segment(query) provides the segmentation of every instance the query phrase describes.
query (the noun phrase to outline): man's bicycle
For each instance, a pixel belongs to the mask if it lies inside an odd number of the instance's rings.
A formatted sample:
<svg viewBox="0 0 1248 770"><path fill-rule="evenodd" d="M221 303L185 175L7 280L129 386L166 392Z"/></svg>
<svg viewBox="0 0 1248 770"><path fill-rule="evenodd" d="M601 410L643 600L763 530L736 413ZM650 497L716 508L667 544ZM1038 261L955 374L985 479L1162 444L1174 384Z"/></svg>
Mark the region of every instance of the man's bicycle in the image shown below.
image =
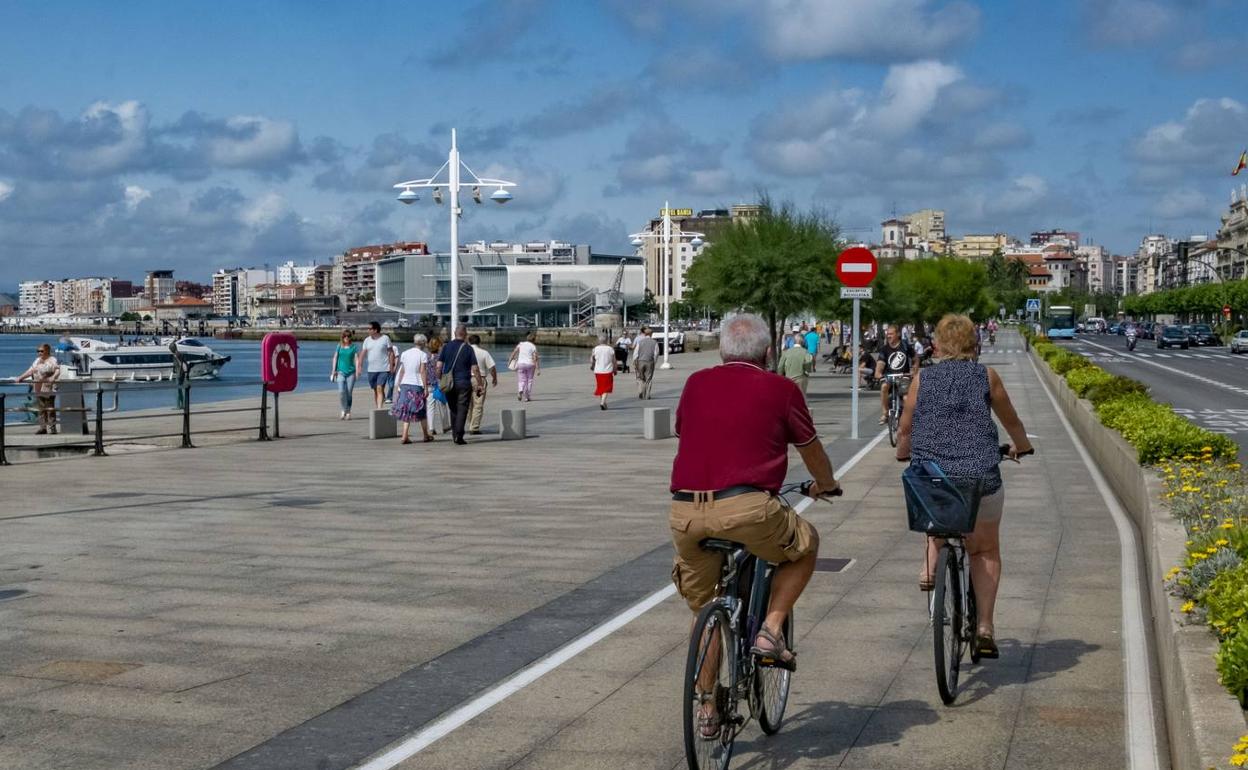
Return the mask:
<svg viewBox="0 0 1248 770"><path fill-rule="evenodd" d="M757 718L764 733L771 736L781 728L795 666L751 653L751 648L766 615L771 593L771 584L777 565L754 557L741 543L708 537L699 544L704 549L725 554L718 596L701 610L692 628L685 671L683 724L685 751L689 770L727 770L736 738L751 718ZM812 481L784 486L780 491L781 497L797 492L806 495ZM794 622L791 611L784 622L783 637L792 646ZM710 719L709 704L714 703L714 719ZM830 496L841 496L839 487Z"/></svg>
<svg viewBox="0 0 1248 770"><path fill-rule="evenodd" d="M890 384L889 395L889 402L887 414L887 422L890 445L895 447L897 443L901 416L903 408L905 394L902 388L910 382L910 374L886 374L883 379Z"/></svg>
<svg viewBox="0 0 1248 770"><path fill-rule="evenodd" d="M931 606L931 624L933 631L933 647L938 691L944 704L951 705L957 698L961 662L969 647L971 663L979 663L977 637L977 609L965 541L966 532L945 532L929 531L929 537L944 538L935 567ZM1010 445L1000 447L1002 457L1008 456ZM1034 454L1034 449L1018 453L1017 457Z"/></svg>

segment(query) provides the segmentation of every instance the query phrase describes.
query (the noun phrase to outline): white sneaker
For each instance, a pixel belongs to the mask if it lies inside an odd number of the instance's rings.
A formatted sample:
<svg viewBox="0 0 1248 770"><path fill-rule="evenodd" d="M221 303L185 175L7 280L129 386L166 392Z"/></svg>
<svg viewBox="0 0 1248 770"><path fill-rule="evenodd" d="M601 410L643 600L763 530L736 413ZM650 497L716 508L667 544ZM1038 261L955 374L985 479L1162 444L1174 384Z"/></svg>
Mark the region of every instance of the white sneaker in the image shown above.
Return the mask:
<svg viewBox="0 0 1248 770"><path fill-rule="evenodd" d="M344 420L346 416L346 412L340 411L340 415L339 420Z"/></svg>
<svg viewBox="0 0 1248 770"><path fill-rule="evenodd" d="M346 412L343 419L348 421L351 420L351 412Z"/></svg>

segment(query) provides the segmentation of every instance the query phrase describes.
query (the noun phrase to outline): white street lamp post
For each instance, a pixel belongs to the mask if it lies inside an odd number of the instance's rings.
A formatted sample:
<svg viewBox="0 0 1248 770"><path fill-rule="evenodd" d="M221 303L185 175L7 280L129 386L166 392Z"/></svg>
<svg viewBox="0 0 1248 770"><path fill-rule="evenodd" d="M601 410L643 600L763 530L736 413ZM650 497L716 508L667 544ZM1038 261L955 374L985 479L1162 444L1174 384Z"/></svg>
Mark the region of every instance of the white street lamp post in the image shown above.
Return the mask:
<svg viewBox="0 0 1248 770"><path fill-rule="evenodd" d="M451 145L447 162L428 178L398 183L393 188L402 190L396 198L404 204L410 204L420 200L416 188L432 188L435 202L442 203L441 187L446 186L450 196L450 325L452 332L459 319L459 306L458 221L463 212L459 204L459 195L461 187L461 169L468 172L474 200L478 204L482 203L480 187L491 186L498 188L489 197L498 204L504 204L513 198L507 188L516 186L514 182L504 180L478 177L467 165L462 163L457 147L456 130L451 130ZM447 181L437 181L443 170L447 171ZM435 295L435 309L437 304Z"/></svg>
<svg viewBox="0 0 1248 770"><path fill-rule="evenodd" d="M665 201L663 212L663 224L662 233L645 232L633 234L631 244L639 247L645 238L660 239L663 247L662 277L664 341L663 350L663 362L659 368L671 370L672 366L668 359L671 342L670 323L670 309L672 233L671 210L669 204ZM704 244L704 234L682 229L681 236L692 236L690 243L695 249Z"/></svg>

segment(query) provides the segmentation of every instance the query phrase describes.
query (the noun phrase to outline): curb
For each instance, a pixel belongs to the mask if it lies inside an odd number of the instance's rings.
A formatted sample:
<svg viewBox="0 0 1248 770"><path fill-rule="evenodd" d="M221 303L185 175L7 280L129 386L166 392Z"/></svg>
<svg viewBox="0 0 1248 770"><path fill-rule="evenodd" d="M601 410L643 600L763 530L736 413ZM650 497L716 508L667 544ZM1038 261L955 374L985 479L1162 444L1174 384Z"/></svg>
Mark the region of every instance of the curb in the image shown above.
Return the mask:
<svg viewBox="0 0 1248 770"><path fill-rule="evenodd" d="M1181 563L1185 555L1186 532L1163 505L1161 480L1138 464L1138 452L1118 433L1104 427L1088 401L1079 398L1033 349L1029 356L1142 536L1147 585L1147 610L1152 618L1171 763L1173 770L1200 770L1222 766L1246 728L1245 713L1236 700L1219 684L1213 659L1218 642L1204 625L1185 624L1179 602L1163 586L1164 573L1172 566Z"/></svg>

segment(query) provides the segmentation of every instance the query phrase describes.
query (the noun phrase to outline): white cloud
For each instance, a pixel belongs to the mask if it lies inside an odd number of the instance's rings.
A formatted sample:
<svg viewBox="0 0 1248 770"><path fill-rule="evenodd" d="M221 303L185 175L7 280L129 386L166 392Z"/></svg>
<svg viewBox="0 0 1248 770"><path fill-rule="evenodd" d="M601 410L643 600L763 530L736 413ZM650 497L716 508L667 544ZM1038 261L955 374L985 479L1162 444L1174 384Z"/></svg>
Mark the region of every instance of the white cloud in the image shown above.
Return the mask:
<svg viewBox="0 0 1248 770"><path fill-rule="evenodd" d="M1155 203L1152 208L1152 215L1162 219L1212 219L1216 213L1216 209L1204 194L1192 188L1180 188L1166 191Z"/></svg>
<svg viewBox="0 0 1248 770"><path fill-rule="evenodd" d="M118 172L134 164L146 150L149 119L146 109L139 102L131 100L114 105L102 101L94 103L85 110L75 128L79 136L88 140L84 146L69 148L67 168L72 172L76 170L85 175L98 175Z"/></svg>
<svg viewBox="0 0 1248 770"><path fill-rule="evenodd" d="M1025 174L1012 180L1010 186L985 203L985 212L992 216L1008 217L1033 212L1050 196L1048 182L1041 177L1033 174Z"/></svg>
<svg viewBox="0 0 1248 770"><path fill-rule="evenodd" d="M240 221L253 228L262 228L273 224L288 213L287 201L275 191L268 191L247 205L240 213Z"/></svg>
<svg viewBox="0 0 1248 770"><path fill-rule="evenodd" d="M1158 40L1173 30L1180 16L1172 3L1155 0L1084 0L1084 19L1085 29L1093 40L1105 45L1127 46L1145 44Z"/></svg>
<svg viewBox="0 0 1248 770"><path fill-rule="evenodd" d="M1235 99L1224 97L1215 99L1198 99L1186 112L1181 120L1164 122L1149 128L1128 146L1128 156L1136 162L1134 173L1136 181L1148 184L1173 185L1179 175L1193 174L1207 179L1228 173L1248 137L1248 107Z"/></svg>
<svg viewBox="0 0 1248 770"><path fill-rule="evenodd" d="M232 116L225 120L226 132L206 140L209 161L215 165L231 168L245 168L263 164L274 158L280 158L297 150L299 145L298 134L293 124L287 121L274 120L261 116Z"/></svg>
<svg viewBox="0 0 1248 770"><path fill-rule="evenodd" d="M4 201L12 195L15 190L15 186L10 182L0 179L0 202Z"/></svg>
<svg viewBox="0 0 1248 770"><path fill-rule="evenodd" d="M891 66L885 79L882 91L882 99L873 120L876 130L892 136L904 135L915 129L931 112L940 96L941 90L962 79L962 72L956 67L935 61L922 61L913 63Z"/></svg>
<svg viewBox="0 0 1248 770"><path fill-rule="evenodd" d="M127 185L124 189L124 199L126 207L132 211L140 205L144 201L151 197L151 191L140 186L136 185Z"/></svg>
<svg viewBox="0 0 1248 770"><path fill-rule="evenodd" d="M966 2L937 3L930 0L765 0L758 4L758 19L765 47L776 59L787 60L846 58L877 61L892 61L920 59L938 55L972 38L977 33L980 14L975 6Z"/></svg>

